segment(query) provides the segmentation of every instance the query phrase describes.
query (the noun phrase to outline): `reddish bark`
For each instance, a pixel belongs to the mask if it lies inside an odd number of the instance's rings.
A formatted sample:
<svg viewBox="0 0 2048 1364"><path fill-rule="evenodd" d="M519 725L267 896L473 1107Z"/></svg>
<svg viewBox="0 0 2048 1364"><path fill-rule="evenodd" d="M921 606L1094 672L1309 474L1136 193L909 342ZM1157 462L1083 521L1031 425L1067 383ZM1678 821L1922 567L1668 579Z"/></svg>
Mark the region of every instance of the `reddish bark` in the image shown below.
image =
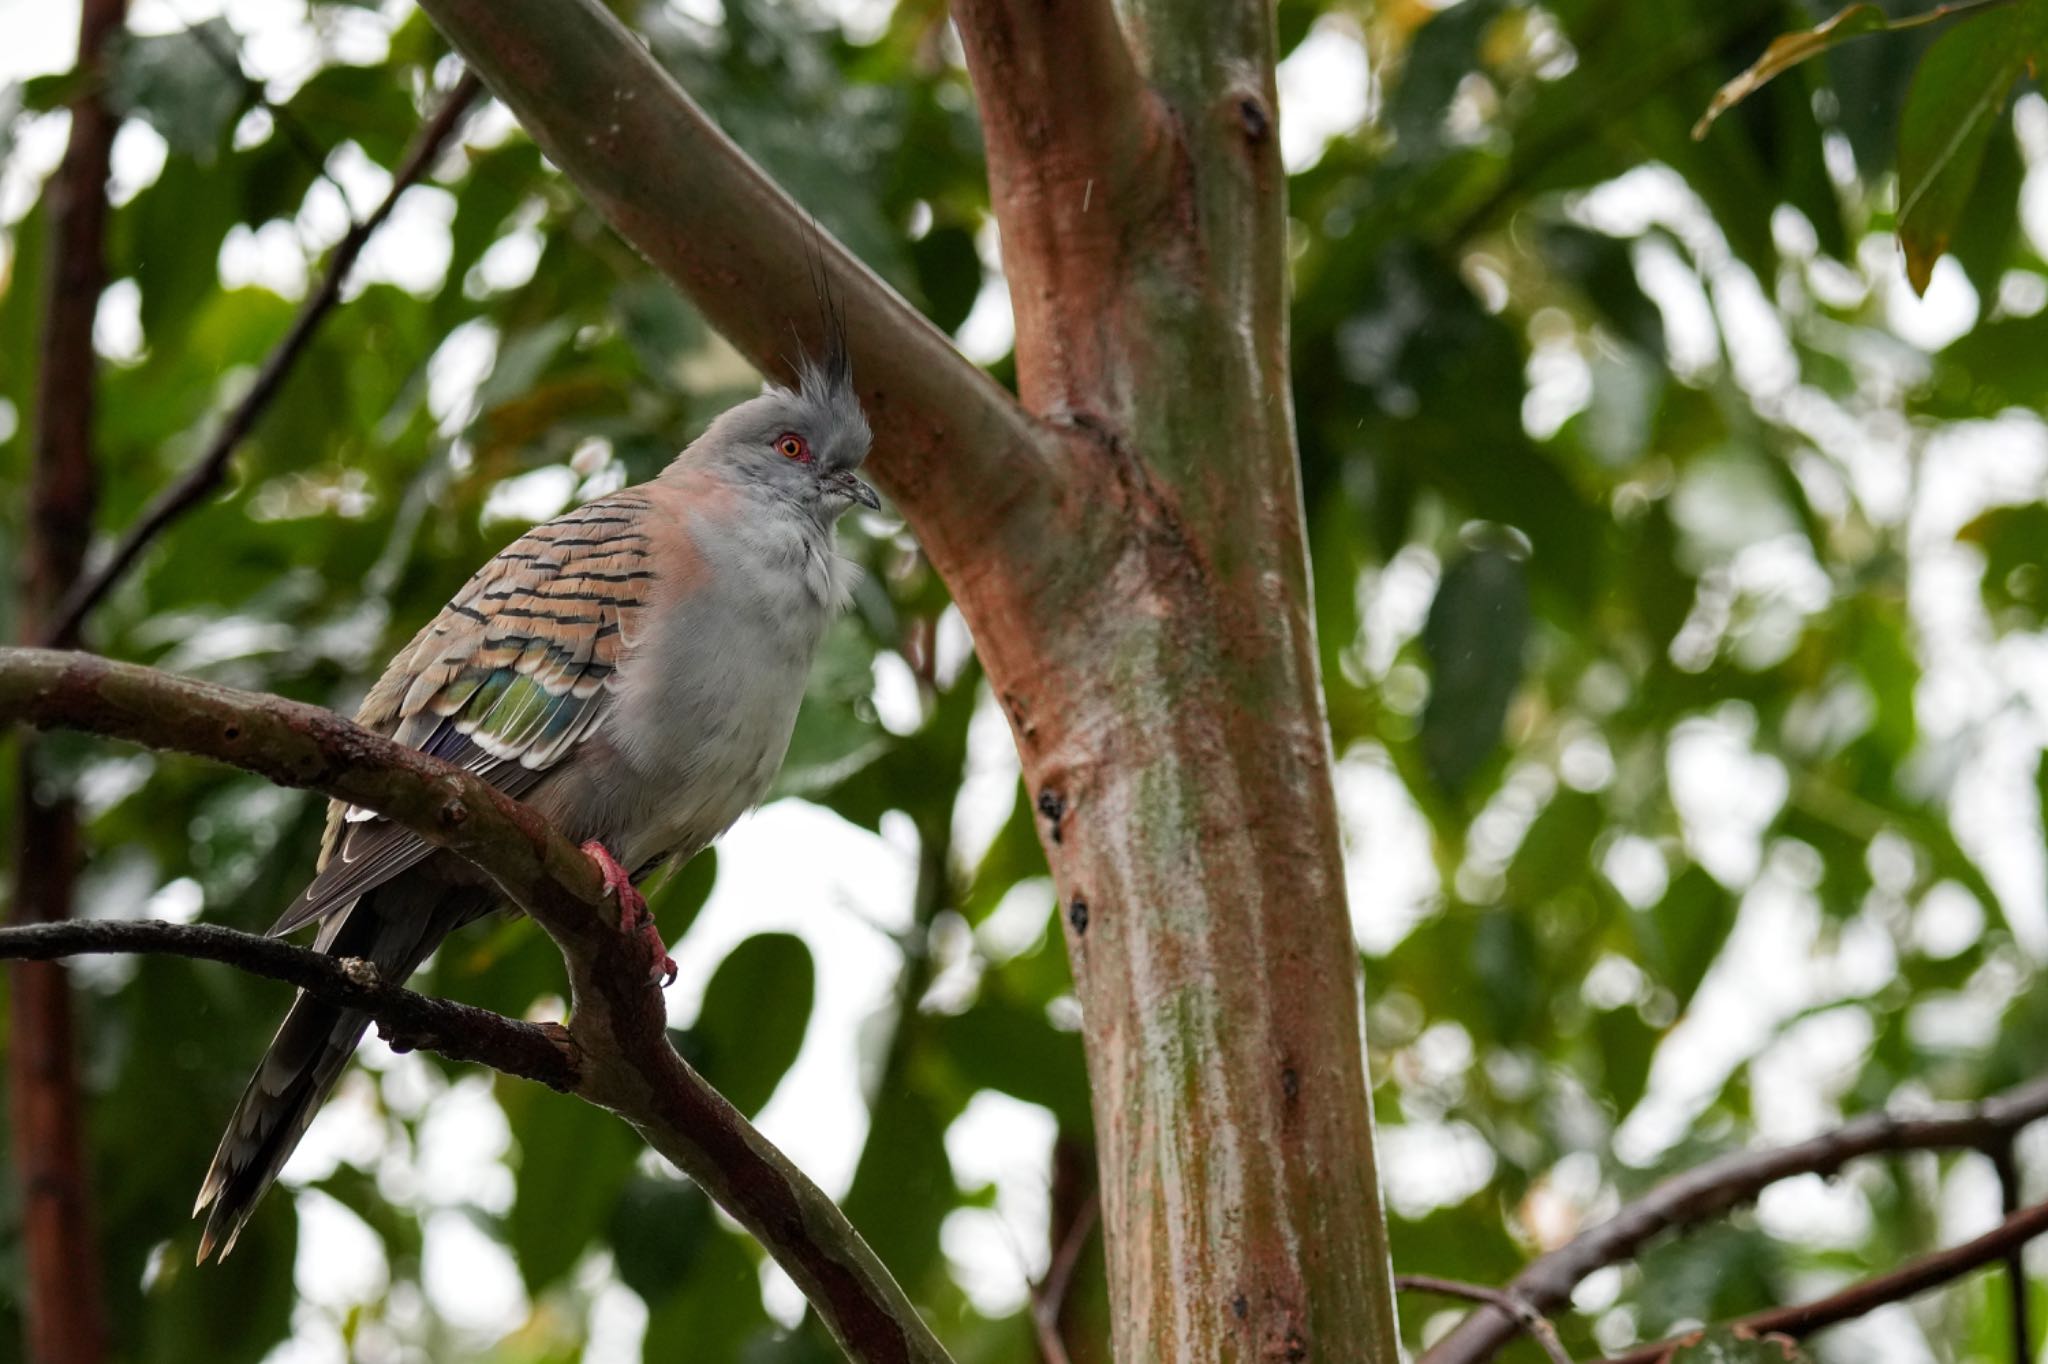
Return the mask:
<svg viewBox="0 0 2048 1364"><path fill-rule="evenodd" d="M1283 180L1273 128L1271 14L1263 3L1137 5L1135 69L1107 0L962 0L955 9L980 101L1018 333L1019 387L1027 408L1065 434L1058 530L1033 560L955 589L1011 718L1061 898L1084 1016L1098 1133L1117 1354L1122 1359L1392 1360L1393 1322L1361 1047L1356 954L1351 942L1313 640L1286 363Z"/></svg>
<svg viewBox="0 0 2048 1364"><path fill-rule="evenodd" d="M81 15L78 65L89 77L71 105L70 142L48 190L52 228L34 428L34 448L19 616L23 638L32 638L79 573L91 530L97 490L93 448L95 363L91 336L105 280L106 179L116 119L103 100L104 53L124 21L125 0L86 0ZM12 1147L20 1190L27 1283L26 1354L30 1364L96 1364L106 1353L99 1273L85 1161L79 1081L66 972L53 962L16 966L11 979L8 1059ZM13 919L22 923L60 920L70 916L79 850L75 809L40 788L35 746L25 740L18 756Z"/></svg>

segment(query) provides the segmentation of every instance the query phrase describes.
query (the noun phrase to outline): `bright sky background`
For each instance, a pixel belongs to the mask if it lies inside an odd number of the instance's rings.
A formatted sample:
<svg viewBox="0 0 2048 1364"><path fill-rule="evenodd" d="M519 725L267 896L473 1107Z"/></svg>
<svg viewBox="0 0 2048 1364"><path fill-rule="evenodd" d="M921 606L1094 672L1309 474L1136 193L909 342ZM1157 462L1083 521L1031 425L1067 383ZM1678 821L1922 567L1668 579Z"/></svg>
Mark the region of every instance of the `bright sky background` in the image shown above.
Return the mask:
<svg viewBox="0 0 2048 1364"><path fill-rule="evenodd" d="M1985 505L2037 496L2048 477L2048 441L2039 422L2016 418L1940 437L1943 477L1915 485L1906 432L1876 433L1801 412L1792 351L1754 277L1728 256L1711 219L1676 175L1651 166L1585 197L1582 218L1617 233L1663 224L1707 261L1706 279L1666 245L1643 246L1638 268L1665 315L1677 367L1715 363L1715 309L1732 330L1739 382L1807 428L1826 459L1800 471L1817 501L1844 487L1911 529L1914 616L1928 669L1917 699L1929 735L1972 735L1953 807L1958 836L1981 860L2029 954L2048 953L2048 884L2030 773L2048 703L2048 662L2042 641L1991 637L1953 531ZM1858 1011L1821 1011L1778 1038L1791 1014L1877 985L1893 970L1889 939L1872 925L1823 951L1811 868L1767 850L1758 836L1787 794L1787 773L1751 745L1753 721L1739 706L1683 726L1669 748L1670 773L1692 855L1747 897L1732 945L1656 1058L1649 1094L1620 1132L1623 1156L1646 1161L1677 1140L1729 1070L1754 1055L1772 1082L1755 1087L1759 1135L1774 1142L1808 1135L1838 1117L1834 1099L1871 1039ZM903 820L874 837L817 808L787 800L746 819L723 841L714 898L679 948L671 1015L688 1023L714 967L740 938L774 928L801 934L818 964L819 996L803 1052L760 1125L831 1193L846 1190L864 1133L858 1039L893 987L898 958L886 935L908 923L916 838ZM509 1205L508 1131L479 1076L445 1092L429 1066L371 1043L365 1055L394 1107L436 1105L413 1152L389 1143L361 1072L353 1073L287 1169L287 1184L317 1179L344 1158L376 1170L387 1190L442 1209L427 1219L425 1289L438 1313L487 1339L524 1315L523 1289L508 1256L454 1209ZM948 1134L947 1147L962 1185L997 1184L997 1207L956 1212L943 1244L985 1311L1013 1310L1045 1263L1051 1117L1043 1110L985 1091ZM1364 745L1341 757L1338 776L1357 938L1370 954L1388 952L1431 907L1439 889L1426 829L1383 752ZM338 1316L387 1286L381 1250L369 1230L324 1195L302 1193L299 1334L273 1358L303 1364L343 1359ZM1355 27L1324 20L1281 69L1281 136L1287 163L1299 168L1370 111L1370 74ZM296 223L230 239L221 274L302 295L308 263L388 187L386 174L348 147L330 165L352 203L318 185ZM244 65L282 97L318 65L321 44L294 0L135 0L131 28L162 33L223 12L241 37ZM1411 1215L1466 1197L1490 1176L1493 1156L1471 1128L1425 1122L1383 1132L1385 1176L1393 1205ZM1438 581L1435 556L1410 547L1359 583L1367 669L1384 681L1423 622ZM448 258L449 196L427 186L411 190L357 272L419 291L437 289ZM1969 328L1981 305L1960 270L1945 261L1925 302L1912 298L1887 242L1872 241L1867 264L1901 336L1934 347ZM971 735L972 772L956 823L963 857L977 857L1006 814L1018 767L1001 716L984 704ZM75 46L76 5L55 0L0 0L0 82L67 68ZM1802 542L1788 534L1741 551L1731 587L1770 599L1794 629L1830 589ZM1854 1186L1810 1180L1773 1189L1759 1209L1766 1226L1805 1238L1855 1238L1865 1209ZM1537 346L1526 424L1547 433L1590 400L1593 376L1575 349ZM1473 832L1474 857L1506 859L1559 777L1531 766L1515 772ZM19 218L63 149L64 115L29 122L0 181L0 224ZM600 1295L593 1361L635 1361L645 1312L598 1258L580 1279ZM434 412L458 426L491 357L489 337L457 332L431 362ZM2024 219L2038 249L2048 249L2048 105L2029 97L2020 122L2030 161ZM1024 886L979 934L976 950L999 959L1036 937L1051 891L1043 881ZM1602 870L1635 903L1654 901L1668 875L1662 852L1638 839L1605 850ZM493 499L492 514L541 518L563 508L577 484L564 470L519 478ZM328 51L375 61L399 3L375 11L329 10ZM1888 1312L1836 1341L1873 1361L1926 1358L1910 1320ZM114 194L125 197L155 179L165 154L156 133L131 123L114 146ZM124 281L103 299L97 337L108 356L134 356L140 345L136 291ZM963 350L986 361L1009 347L1008 298L991 285L963 329ZM1598 1169L1590 1160L1552 1180L1556 1235L1590 1214ZM1997 1220L1995 1185L1960 1180L1944 1232L1960 1238ZM1983 913L1963 896L1921 910L1928 938L1971 941ZM1965 1042L1987 1040L1997 1017L1962 1001L1917 1024ZM1471 1039L1444 1025L1417 1043L1422 1064L1451 1072L1471 1063ZM1604 744L1591 735L1562 763L1562 779L1594 788L1613 772ZM893 659L878 670L877 708L886 721L917 705L909 675ZM511 233L482 267L513 284L531 272L536 243ZM856 32L873 31L889 11L885 0L825 0ZM1617 957L1582 983L1590 997L1632 988ZM763 1282L772 1308L792 1319L801 1300L772 1269ZM181 918L199 913L198 896L171 888L151 908ZM1597 1312L1620 1288L1614 1273L1588 1283L1579 1304ZM496 107L471 132L474 141L505 125ZM680 9L715 20L717 0L688 0ZM1878 874L1900 851L1877 845L1869 856Z"/></svg>

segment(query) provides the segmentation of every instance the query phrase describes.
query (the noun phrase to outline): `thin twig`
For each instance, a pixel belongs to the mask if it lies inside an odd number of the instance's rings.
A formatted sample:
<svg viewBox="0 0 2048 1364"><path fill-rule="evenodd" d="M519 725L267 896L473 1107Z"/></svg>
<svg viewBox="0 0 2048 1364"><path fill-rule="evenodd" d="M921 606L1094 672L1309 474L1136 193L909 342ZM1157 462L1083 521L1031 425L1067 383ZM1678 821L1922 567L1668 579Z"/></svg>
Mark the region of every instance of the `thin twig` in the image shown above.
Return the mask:
<svg viewBox="0 0 2048 1364"><path fill-rule="evenodd" d="M1042 1281L1033 1288L1031 1295L1032 1318L1044 1364L1069 1364L1069 1356L1059 1330L1059 1318L1065 1303L1079 1259L1099 1219L1100 1203L1099 1190L1091 1190L1058 1248Z"/></svg>
<svg viewBox="0 0 2048 1364"><path fill-rule="evenodd" d="M1582 1279L1600 1268L1632 1258L1641 1247L1660 1234L1717 1217L1749 1201L1774 1182L1804 1174L1830 1175L1857 1157L1913 1150L1964 1149L1993 1153L2014 1134L2048 1114L2048 1076L2040 1077L1972 1106L1930 1116L1907 1118L1870 1114L1807 1141L1774 1149L1731 1153L1663 1181L1611 1217L1529 1264L1505 1287L1517 1297L1545 1314L1562 1306ZM1420 1364L1481 1364L1517 1333L1511 1316L1488 1307L1478 1310L1422 1355Z"/></svg>
<svg viewBox="0 0 2048 1364"><path fill-rule="evenodd" d="M1573 1364L1554 1327L1544 1315L1527 1302L1504 1290L1427 1275L1396 1275L1394 1282L1397 1292L1417 1292L1462 1299L1492 1306L1511 1315L1555 1364Z"/></svg>
<svg viewBox="0 0 2048 1364"><path fill-rule="evenodd" d="M215 925L138 921L89 920L0 928L0 959L43 961L92 954L168 955L219 962L256 975L289 983L323 1000L370 1014L387 1040L400 1050L430 1050L456 1060L483 1064L508 1075L537 1081L560 1091L574 1091L579 1075L579 1051L567 1030L556 1025L527 1023L468 1005L422 995L383 978L371 963L357 958L343 958Z"/></svg>
<svg viewBox="0 0 2048 1364"><path fill-rule="evenodd" d="M353 224L333 250L319 285L301 306L288 332L272 351L247 392L222 423L202 455L177 480L160 491L125 532L103 564L74 584L61 603L43 638L52 647L75 646L83 621L170 523L211 494L224 480L230 459L281 390L321 323L339 302L345 281L365 246L390 216L400 198L432 167L481 90L481 82L466 70L413 142L382 201L365 219Z"/></svg>
<svg viewBox="0 0 2048 1364"><path fill-rule="evenodd" d="M2004 1258L2048 1230L2048 1202L2018 1211L1990 1232L1964 1244L1917 1259L1900 1268L1862 1281L1816 1302L1759 1312L1727 1325L1761 1336L1774 1333L1800 1338L1950 1282L1978 1268ZM1692 1336L1667 1339L1600 1362L1604 1364L1656 1364Z"/></svg>
<svg viewBox="0 0 2048 1364"><path fill-rule="evenodd" d="M2005 1259L2009 1298L2009 1319L2012 1340L2013 1364L2030 1364L2033 1359L2028 1296L2029 1289L2022 1247L2016 1246ZM2022 1182L2015 1158L2014 1141L2009 1137L1989 1152L2000 1186L2002 1215L2009 1218L2015 1215L2022 1207Z"/></svg>

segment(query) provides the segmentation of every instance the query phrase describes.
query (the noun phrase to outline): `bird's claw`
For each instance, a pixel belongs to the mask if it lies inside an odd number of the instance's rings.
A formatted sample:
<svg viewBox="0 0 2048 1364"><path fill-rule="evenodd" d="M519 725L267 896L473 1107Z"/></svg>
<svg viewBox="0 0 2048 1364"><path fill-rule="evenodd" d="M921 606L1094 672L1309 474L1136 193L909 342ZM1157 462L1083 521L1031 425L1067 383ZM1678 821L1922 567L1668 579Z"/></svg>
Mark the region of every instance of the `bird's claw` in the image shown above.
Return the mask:
<svg viewBox="0 0 2048 1364"><path fill-rule="evenodd" d="M649 979L664 989L674 981L679 968L669 955L655 919L642 896L633 885L629 874L600 841L591 840L584 843L581 850L596 864L603 877L605 896L617 896L620 906L620 932L639 937L653 961Z"/></svg>

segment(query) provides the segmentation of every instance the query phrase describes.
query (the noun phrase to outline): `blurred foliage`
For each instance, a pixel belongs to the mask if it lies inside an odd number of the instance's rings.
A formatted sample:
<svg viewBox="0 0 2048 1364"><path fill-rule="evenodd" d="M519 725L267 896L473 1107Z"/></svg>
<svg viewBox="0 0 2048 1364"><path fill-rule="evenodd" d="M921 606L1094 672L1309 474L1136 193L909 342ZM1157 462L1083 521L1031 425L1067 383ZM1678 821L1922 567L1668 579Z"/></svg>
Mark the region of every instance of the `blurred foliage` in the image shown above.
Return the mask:
<svg viewBox="0 0 2048 1364"><path fill-rule="evenodd" d="M1674 1351L1668 1358L1668 1364L1805 1364L1807 1357L1790 1338L1776 1335L1758 1338L1748 1334L1714 1331Z"/></svg>
<svg viewBox="0 0 2048 1364"><path fill-rule="evenodd" d="M2048 107L2031 93L1987 121L1976 188L1925 305L1912 299L1895 243L1897 138L1931 34L1868 39L1781 76L1695 142L1688 131L1721 83L1823 10L1790 0L1279 1L1285 112L1352 108L1356 125L1293 156L1296 389L1324 677L1346 806L1397 1267L1491 1283L1677 1167L1888 1104L1971 1099L2041 1071L2048 1056L2040 810L2048 566L2048 264L2035 220ZM396 228L238 459L233 489L180 523L92 623L95 647L168 668L349 709L392 649L525 520L656 468L754 378L493 110L406 200ZM217 966L155 959L81 966L97 1199L120 1358L256 1360L293 1332L320 1358L569 1361L643 1306L647 1358L828 1360L823 1337L762 1287L761 1254L611 1119L552 1094L384 1053L347 1081L323 1159L302 1163L223 1269L192 1272L188 1198L284 996ZM964 1362L1035 1359L1019 1264L1040 1269L1080 1200L1053 1188L1051 1221L1005 1253L962 1257L955 1231L1000 1198L949 1158L948 1133L984 1090L1037 1106L1085 1153L1090 1115L1074 1008L1029 806L969 737L1003 730L940 585L901 526L876 516L845 537L868 576L818 669L780 789L915 851L888 1003L861 1029L867 1113L845 1205ZM256 81L252 40L225 21L130 40L113 86L131 123L118 164L100 439L110 531L185 463L288 325L308 267L376 197L451 66L416 13L314 0ZM938 3L857 6L844 24L809 6L728 0L721 23L626 6L682 82L833 231L946 328L990 336L993 237L970 91ZM1560 1325L1578 1358L1898 1263L1983 1199L1986 1167L1973 1156L1875 1164L1674 1241L1587 1287ZM88 913L190 915L257 929L297 890L318 842L318 803L220 770L67 740L52 745L89 818ZM815 1026L840 964L773 933L734 946L677 1040L743 1107L761 1109ZM64 76L0 98L10 173L0 271L0 561L18 537L46 211L35 189L61 141ZM498 921L448 944L421 985L516 1014L559 1008L560 966L541 934ZM1976 1279L1890 1320L1944 1364L2005 1357L2003 1283ZM480 1237L517 1269L518 1320L469 1321L434 1264ZM420 1163L451 1109L502 1134L502 1152L454 1180ZM1099 1236L1067 1304L1076 1361L1104 1360ZM683 938L724 868L708 855L661 888L657 912ZM327 1285L296 1254L317 1217L363 1267ZM17 1240L0 1229L0 1341L17 1338ZM1411 1345L1453 1319L1407 1303ZM1870 1358L1846 1331L1817 1358Z"/></svg>

